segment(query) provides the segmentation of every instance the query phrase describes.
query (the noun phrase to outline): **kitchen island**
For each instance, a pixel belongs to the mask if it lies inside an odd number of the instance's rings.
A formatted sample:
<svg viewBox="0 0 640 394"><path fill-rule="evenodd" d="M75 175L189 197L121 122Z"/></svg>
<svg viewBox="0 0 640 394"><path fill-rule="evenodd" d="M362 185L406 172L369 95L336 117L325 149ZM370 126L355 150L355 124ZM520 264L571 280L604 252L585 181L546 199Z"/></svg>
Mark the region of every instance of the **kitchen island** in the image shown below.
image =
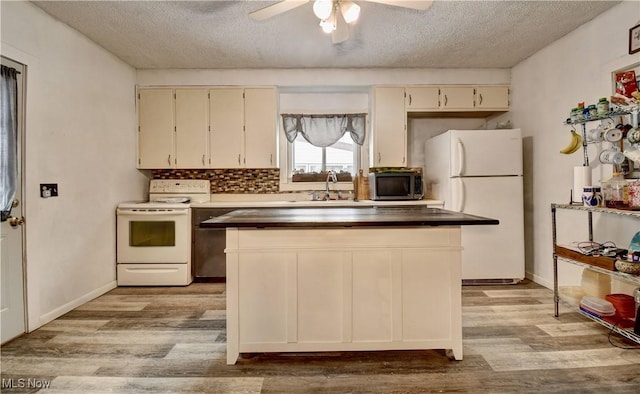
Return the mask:
<svg viewBox="0 0 640 394"><path fill-rule="evenodd" d="M450 357L462 360L461 281L461 256L460 225L498 225L497 220L421 206L406 207L326 208L283 208L238 210L201 223L201 227L226 228L227 284L227 364L234 364L241 352L282 352L446 349Z"/></svg>

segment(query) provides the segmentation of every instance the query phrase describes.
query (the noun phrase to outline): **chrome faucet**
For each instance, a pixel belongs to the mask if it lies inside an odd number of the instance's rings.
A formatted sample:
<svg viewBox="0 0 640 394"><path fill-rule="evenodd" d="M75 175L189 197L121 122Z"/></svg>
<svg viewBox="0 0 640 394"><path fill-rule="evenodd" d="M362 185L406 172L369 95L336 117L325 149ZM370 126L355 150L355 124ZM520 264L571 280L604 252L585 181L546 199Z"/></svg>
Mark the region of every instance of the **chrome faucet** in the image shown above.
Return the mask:
<svg viewBox="0 0 640 394"><path fill-rule="evenodd" d="M325 184L325 193L324 200L328 200L330 199L329 186L329 181L331 180L333 184L337 183L337 178L336 174L334 170L329 170L327 174L327 178Z"/></svg>

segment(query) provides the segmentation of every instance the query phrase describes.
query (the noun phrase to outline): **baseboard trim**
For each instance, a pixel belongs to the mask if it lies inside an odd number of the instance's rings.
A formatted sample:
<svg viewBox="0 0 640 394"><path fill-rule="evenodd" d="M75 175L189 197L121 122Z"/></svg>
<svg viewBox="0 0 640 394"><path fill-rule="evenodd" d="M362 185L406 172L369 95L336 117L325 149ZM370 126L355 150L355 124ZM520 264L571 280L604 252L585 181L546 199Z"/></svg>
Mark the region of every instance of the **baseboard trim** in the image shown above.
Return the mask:
<svg viewBox="0 0 640 394"><path fill-rule="evenodd" d="M526 272L525 275L526 278L549 289L553 289L553 282L550 282L542 277L534 274L530 272Z"/></svg>
<svg viewBox="0 0 640 394"><path fill-rule="evenodd" d="M86 294L51 311L40 316L36 327L29 327L31 332L32 331L40 327L74 309L96 298L117 287L117 281L114 280Z"/></svg>

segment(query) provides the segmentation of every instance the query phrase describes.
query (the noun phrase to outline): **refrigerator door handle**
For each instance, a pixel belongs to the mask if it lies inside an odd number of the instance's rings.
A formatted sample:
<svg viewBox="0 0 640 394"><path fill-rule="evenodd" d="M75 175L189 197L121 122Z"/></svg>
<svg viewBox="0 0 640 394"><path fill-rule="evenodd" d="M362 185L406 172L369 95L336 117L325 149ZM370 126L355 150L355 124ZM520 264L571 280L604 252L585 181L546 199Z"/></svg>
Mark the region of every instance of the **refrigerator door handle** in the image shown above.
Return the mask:
<svg viewBox="0 0 640 394"><path fill-rule="evenodd" d="M463 174L464 162L464 146L461 139L457 138L456 144L457 148L458 170L456 174L456 176L462 176Z"/></svg>
<svg viewBox="0 0 640 394"><path fill-rule="evenodd" d="M459 185L458 202L457 212L463 212L465 204L465 187L464 182L462 178L458 178Z"/></svg>
<svg viewBox="0 0 640 394"><path fill-rule="evenodd" d="M464 207L465 203L465 188L463 178L458 177L454 178L451 178L451 185L450 183L451 191L451 199L450 208L445 208L457 212L463 212Z"/></svg>

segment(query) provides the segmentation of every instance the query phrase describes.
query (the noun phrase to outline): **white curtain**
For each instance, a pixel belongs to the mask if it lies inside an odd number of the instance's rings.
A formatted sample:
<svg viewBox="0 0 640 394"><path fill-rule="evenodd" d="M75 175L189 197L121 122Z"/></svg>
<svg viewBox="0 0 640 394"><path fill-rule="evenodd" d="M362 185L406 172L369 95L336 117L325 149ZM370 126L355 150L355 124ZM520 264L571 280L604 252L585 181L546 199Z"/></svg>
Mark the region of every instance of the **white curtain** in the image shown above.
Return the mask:
<svg viewBox="0 0 640 394"><path fill-rule="evenodd" d="M10 215L14 198L16 193L17 181L18 176L17 169L18 154L17 149L17 70L3 65L1 65L0 98L0 209L0 217L1 221L6 221Z"/></svg>
<svg viewBox="0 0 640 394"><path fill-rule="evenodd" d="M327 147L332 145L342 138L345 133L349 132L352 139L356 144L360 145L364 144L365 136L366 113L358 113L354 114L282 114L283 124L284 129L287 140L292 143L300 133L310 144L319 147Z"/></svg>

